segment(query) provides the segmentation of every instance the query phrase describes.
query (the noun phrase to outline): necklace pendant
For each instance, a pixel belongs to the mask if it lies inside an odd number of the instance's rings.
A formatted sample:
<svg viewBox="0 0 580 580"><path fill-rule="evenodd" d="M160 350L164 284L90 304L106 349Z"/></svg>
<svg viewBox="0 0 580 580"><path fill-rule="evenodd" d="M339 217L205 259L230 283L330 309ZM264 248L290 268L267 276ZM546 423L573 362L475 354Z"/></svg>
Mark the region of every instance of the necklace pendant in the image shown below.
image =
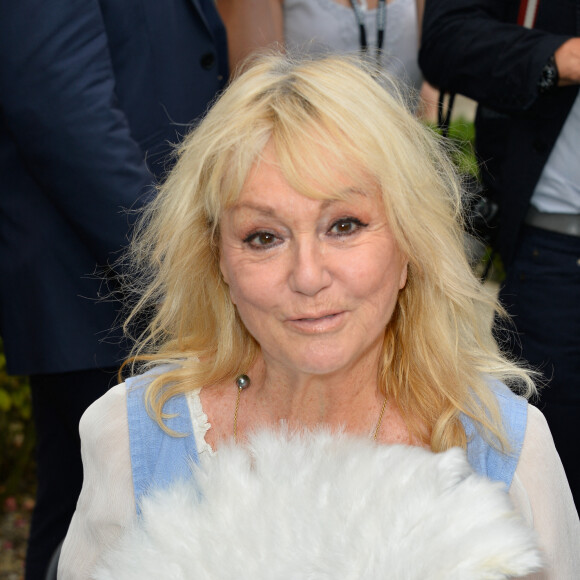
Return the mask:
<svg viewBox="0 0 580 580"><path fill-rule="evenodd" d="M249 387L251 382L250 378L247 375L243 374L237 377L235 383L236 381L236 386L238 387L239 391L241 391Z"/></svg>

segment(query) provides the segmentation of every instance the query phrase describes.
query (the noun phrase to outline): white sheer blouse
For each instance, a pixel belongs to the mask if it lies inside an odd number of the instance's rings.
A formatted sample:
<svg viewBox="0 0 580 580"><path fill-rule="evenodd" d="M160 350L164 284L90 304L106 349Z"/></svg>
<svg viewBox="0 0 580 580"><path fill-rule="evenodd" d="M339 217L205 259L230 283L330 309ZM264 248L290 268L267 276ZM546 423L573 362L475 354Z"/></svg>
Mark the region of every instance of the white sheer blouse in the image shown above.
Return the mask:
<svg viewBox="0 0 580 580"><path fill-rule="evenodd" d="M136 516L130 460L125 385L121 384L113 388L86 411L80 423L83 465L85 470L83 488L61 554L58 576L59 580L79 580L89 578L95 562L103 550L114 544L128 524ZM530 406L526 433L519 463L509 493L512 500L530 526L534 527L538 534L547 564L545 570L528 578L536 580L574 580L580 578L580 523L560 460L544 417L535 407ZM188 402L199 454L212 454L212 450L205 440L205 434L210 426L201 405L198 390L190 395Z"/></svg>

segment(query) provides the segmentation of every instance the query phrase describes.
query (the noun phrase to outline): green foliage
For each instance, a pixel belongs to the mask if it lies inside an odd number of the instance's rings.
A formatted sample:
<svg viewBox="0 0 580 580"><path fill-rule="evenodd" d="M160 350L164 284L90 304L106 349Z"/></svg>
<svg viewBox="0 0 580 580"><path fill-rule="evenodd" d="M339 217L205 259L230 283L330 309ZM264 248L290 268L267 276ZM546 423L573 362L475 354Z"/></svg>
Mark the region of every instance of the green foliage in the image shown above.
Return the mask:
<svg viewBox="0 0 580 580"><path fill-rule="evenodd" d="M474 151L474 147L475 131L473 123L462 119L457 119L450 123L448 138L454 144L453 159L457 166L460 173L469 174L475 177L479 177L479 172L478 165Z"/></svg>
<svg viewBox="0 0 580 580"><path fill-rule="evenodd" d="M475 128L473 122L462 118L451 120L447 136L448 144L451 152L451 156L459 172L463 174L468 174L478 178L479 170L474 148L475 136ZM431 128L435 131L441 133L436 124L430 123Z"/></svg>
<svg viewBox="0 0 580 580"><path fill-rule="evenodd" d="M15 495L30 494L35 486L33 451L35 442L30 389L28 381L25 377L11 376L6 373L6 360L0 339L0 499Z"/></svg>

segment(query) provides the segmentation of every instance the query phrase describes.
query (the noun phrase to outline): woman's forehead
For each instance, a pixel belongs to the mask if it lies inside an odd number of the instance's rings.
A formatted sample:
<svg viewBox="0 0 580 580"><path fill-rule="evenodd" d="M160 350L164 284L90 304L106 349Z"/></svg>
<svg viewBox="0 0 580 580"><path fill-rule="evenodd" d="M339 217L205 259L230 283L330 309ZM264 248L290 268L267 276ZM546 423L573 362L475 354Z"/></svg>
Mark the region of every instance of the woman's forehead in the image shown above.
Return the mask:
<svg viewBox="0 0 580 580"><path fill-rule="evenodd" d="M271 139L251 167L238 197L246 197L256 187L263 188L273 184L290 186L294 190L310 198L328 200L340 200L362 195L375 195L379 193L377 179L372 176L368 170L355 161L345 166L344 159L334 150L320 146L296 153L296 147L290 150L280 147Z"/></svg>

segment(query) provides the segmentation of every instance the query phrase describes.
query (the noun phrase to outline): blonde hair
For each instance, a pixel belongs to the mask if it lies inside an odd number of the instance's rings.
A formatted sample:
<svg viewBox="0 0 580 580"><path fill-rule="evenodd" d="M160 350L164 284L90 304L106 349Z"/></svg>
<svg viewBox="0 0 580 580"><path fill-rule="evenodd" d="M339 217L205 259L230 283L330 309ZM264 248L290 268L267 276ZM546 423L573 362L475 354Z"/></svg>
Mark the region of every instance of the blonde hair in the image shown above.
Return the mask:
<svg viewBox="0 0 580 580"><path fill-rule="evenodd" d="M175 166L142 216L129 256L135 272L137 300L127 324L148 316L148 328L138 337L133 355L146 366L174 362L174 366L152 382L147 395L150 410L163 427L163 404L173 395L229 379L250 368L260 349L239 318L219 269L220 219L224 210L235 202L250 171L268 142L273 144L283 174L293 188L310 197L331 196L338 166L358 180L372 177L382 193L389 224L401 251L408 257L408 279L386 330L379 372L379 385L397 404L410 429L438 451L466 443L460 416L461 411L476 420L493 444L505 448L507 442L494 396L485 376L496 377L530 395L535 387L527 373L498 353L485 309L499 308L474 275L464 253L460 184L440 138L410 114L396 85L357 59L332 56L298 61L283 55L267 55L257 58L219 98L200 125L191 132L177 150Z"/></svg>

